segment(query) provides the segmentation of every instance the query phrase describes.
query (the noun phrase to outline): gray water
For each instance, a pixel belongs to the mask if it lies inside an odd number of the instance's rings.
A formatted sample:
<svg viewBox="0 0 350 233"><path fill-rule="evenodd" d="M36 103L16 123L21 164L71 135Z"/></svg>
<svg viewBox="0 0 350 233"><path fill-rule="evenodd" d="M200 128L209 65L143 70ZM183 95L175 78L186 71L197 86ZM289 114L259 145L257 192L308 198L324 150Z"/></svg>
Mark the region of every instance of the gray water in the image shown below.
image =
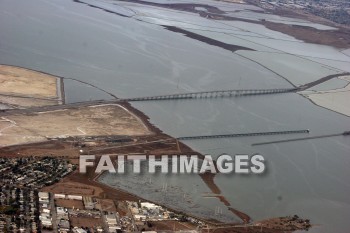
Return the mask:
<svg viewBox="0 0 350 233"><path fill-rule="evenodd" d="M2 0L0 4L0 63L30 68L69 78L75 78L95 85L119 97L133 97L206 90L272 88L288 88L292 85L284 79L260 65L229 51L187 38L180 34L167 31L160 26L120 16L66 0ZM185 142L199 152L216 156L225 153L232 155L261 153L267 161L267 171L263 176L216 175L215 182L233 207L248 214L255 220L278 216L295 214L311 219L312 223L321 225L310 232L346 232L350 227L347 217L350 213L349 157L350 137L338 137L254 147L250 144L257 142L296 137L297 136L281 136L192 141ZM173 137L203 134L214 134L303 129L310 129L311 136L343 132L350 124L350 118L314 105L306 99L296 94L282 94L266 96L223 99L144 102L132 104L151 118L152 123ZM322 69L332 70L317 62L310 65L289 56L266 56L266 66L273 66L279 60L278 70L297 84L323 77ZM285 49L303 56L311 56L317 52L316 57L341 60L347 62L346 58L330 47L302 44L295 47L295 42L274 43L270 40L252 37L251 42L268 43L265 51ZM112 98L104 93L78 83L66 80L67 102L106 98ZM198 193L188 192L197 203L207 211L211 202L220 205L217 201L193 197ZM173 175L170 180L177 187L188 187L187 180ZM226 25L211 20L208 26L237 30L231 22ZM307 74L304 80L292 73L300 68ZM207 192L205 184L198 182L200 192ZM105 178L112 187L115 182L115 177ZM204 20L193 14L193 22ZM127 191L136 192L133 188L124 187ZM269 32L258 31L265 35ZM299 65L293 66L290 61ZM207 21L200 26L205 27ZM334 73L340 72L334 68Z"/></svg>

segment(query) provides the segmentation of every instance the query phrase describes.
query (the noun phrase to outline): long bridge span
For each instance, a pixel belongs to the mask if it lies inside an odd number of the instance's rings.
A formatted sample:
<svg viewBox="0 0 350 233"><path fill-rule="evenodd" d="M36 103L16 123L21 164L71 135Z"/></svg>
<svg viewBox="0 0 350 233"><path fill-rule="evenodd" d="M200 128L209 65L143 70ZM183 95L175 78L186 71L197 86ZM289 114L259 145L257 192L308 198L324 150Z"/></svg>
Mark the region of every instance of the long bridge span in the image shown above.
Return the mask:
<svg viewBox="0 0 350 233"><path fill-rule="evenodd" d="M164 100L188 99L213 98L228 97L244 96L263 95L274 94L294 92L298 91L298 88L280 88L278 89L258 89L236 90L225 90L209 91L197 92L187 93L175 94L163 95L143 97L130 98L120 99L120 101L124 101L128 102L135 101L141 101Z"/></svg>
<svg viewBox="0 0 350 233"><path fill-rule="evenodd" d="M247 133L231 134L211 135L207 135L191 136L179 137L176 139L181 140L187 140L204 139L221 138L240 137L262 136L273 135L292 134L300 134L304 133L305 134L309 133L309 130L307 129L303 129L305 130L299 130L279 131L261 132Z"/></svg>
<svg viewBox="0 0 350 233"><path fill-rule="evenodd" d="M50 111L62 109L73 108L85 106L99 105L104 104L117 104L125 102L142 101L150 101L171 100L192 99L229 97L250 96L263 95L284 93L297 92L300 88L280 88L278 89L258 89L236 90L222 90L210 91L196 92L176 94L162 95L143 97L126 98L110 100L97 100L68 103L56 105L51 105L45 106L24 108L12 109L4 109L0 110L0 112L3 115L15 113L27 113L41 111Z"/></svg>

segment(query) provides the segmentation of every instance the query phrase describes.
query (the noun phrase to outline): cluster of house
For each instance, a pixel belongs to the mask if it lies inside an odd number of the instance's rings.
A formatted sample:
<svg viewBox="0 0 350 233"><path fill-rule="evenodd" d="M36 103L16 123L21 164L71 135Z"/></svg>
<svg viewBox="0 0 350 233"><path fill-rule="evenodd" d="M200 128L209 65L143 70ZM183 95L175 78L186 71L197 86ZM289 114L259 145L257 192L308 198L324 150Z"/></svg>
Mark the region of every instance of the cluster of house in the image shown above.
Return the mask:
<svg viewBox="0 0 350 233"><path fill-rule="evenodd" d="M331 9L333 8L346 7L344 8L349 7L350 4L344 1L326 0L325 0L321 2L316 0L312 1L308 0L260 0L260 4L269 4L269 5L277 7L277 6L281 7L285 7L299 9L304 9L312 6L314 7L318 6L319 7L327 7Z"/></svg>
<svg viewBox="0 0 350 233"><path fill-rule="evenodd" d="M37 196L37 192L33 190L25 189L14 188L9 186L4 187L0 188L0 232L31 232L35 233L39 231L40 228L38 218L39 214L38 209Z"/></svg>
<svg viewBox="0 0 350 233"><path fill-rule="evenodd" d="M50 185L58 181L73 171L75 167L67 161L59 158L41 157L43 158L0 158L0 185L11 185L19 187L41 188L47 185Z"/></svg>
<svg viewBox="0 0 350 233"><path fill-rule="evenodd" d="M0 232L37 232L80 233L97 232L112 233L128 232L137 230L137 223L144 225L145 221L178 220L177 215L156 204L148 202L135 202L123 201L128 213L126 216L120 216L116 209L112 200L113 209L109 205L102 207L102 199L79 195L57 194L46 192L40 192L26 188L23 189L6 186L0 189ZM84 221L90 222L89 226L84 225Z"/></svg>
<svg viewBox="0 0 350 233"><path fill-rule="evenodd" d="M119 214L115 211L103 211L98 204L100 199L89 196L59 194L43 192L39 192L40 218L40 222L44 229L51 230L56 228L58 233L65 233L72 232L76 233L99 232L103 232L112 233L121 232L122 228L120 223ZM88 219L92 221L97 220L97 224L92 227L84 227L82 222L80 227L75 224L73 219ZM72 206L68 207L60 206L60 203L72 203ZM73 206L75 202L76 206Z"/></svg>
<svg viewBox="0 0 350 233"><path fill-rule="evenodd" d="M277 6L292 7L300 9L303 9L309 6L310 6L311 2L310 1L300 0L261 0L260 3L261 4L269 4L276 7Z"/></svg>

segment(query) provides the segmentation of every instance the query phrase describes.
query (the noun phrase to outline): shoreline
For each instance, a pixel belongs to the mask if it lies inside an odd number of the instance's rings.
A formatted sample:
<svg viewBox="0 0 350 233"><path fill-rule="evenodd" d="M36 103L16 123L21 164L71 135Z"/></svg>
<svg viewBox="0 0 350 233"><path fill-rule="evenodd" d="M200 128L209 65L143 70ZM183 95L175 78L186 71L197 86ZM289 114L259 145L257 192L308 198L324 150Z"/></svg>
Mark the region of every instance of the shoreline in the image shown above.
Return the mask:
<svg viewBox="0 0 350 233"><path fill-rule="evenodd" d="M125 190L116 188L102 183L97 180L102 174L85 177L79 174L72 175L68 178L75 182L77 182L83 185L94 185L103 189L106 195L110 195L113 197L118 197L120 195L128 199L136 199L147 200L141 196L130 193ZM233 207L226 199L221 193L220 189L215 183L215 174L207 173L203 174L198 174L205 184L211 191L214 194L216 194L216 198L225 205L232 214L242 220L243 224L239 222L230 224L235 225L249 224L252 220L248 214L241 212ZM159 129L159 128L150 122L150 118L146 114L135 108L128 102L117 103L118 105L123 108L138 119L151 132L153 132L154 136L160 138L166 138L169 140L176 140ZM45 144L49 145L53 142L47 141L46 142L28 143L24 145L12 146L5 148L1 148L0 153L9 149L14 149L15 152L17 147L20 152L21 148L29 148L34 145L40 148L40 146ZM183 153L194 154L198 155L200 159L205 157L198 152L181 142L178 142L180 151L178 151L179 154ZM210 219L202 219L194 215L186 213L186 215L208 222L212 224L222 224L227 225L227 223L220 223L215 220L214 222ZM98 102L92 105L86 103L81 106L99 106ZM79 108L79 103L71 105L73 106L67 106L70 108ZM158 203L156 203L169 209L173 209L171 207ZM60 105L59 108L64 108L65 105ZM177 213L182 211L174 209ZM62 76L61 81L65 80ZM8 112L11 114L11 111Z"/></svg>
<svg viewBox="0 0 350 233"><path fill-rule="evenodd" d="M205 184L212 192L213 194L217 194L216 198L226 206L233 214L243 221L243 225L244 224L248 224L252 220L249 215L233 208L223 195L221 195L221 191L219 187L215 184L215 174L204 173L206 174L198 174ZM118 105L138 119L151 133L158 137L164 137L169 139L176 140L170 136L166 134L156 126L150 122L150 118L146 114L132 106L130 102L122 102L117 104ZM88 181L92 181L92 182L99 187L103 187L107 190L114 190L117 194L124 193L122 194L131 198L147 200L141 196L130 193L125 190L116 188L102 183L97 179L105 173L92 177L88 177ZM179 142L180 153L198 154L202 159L204 156L198 152L181 142ZM322 83L332 78L339 76L348 75L349 73L339 74L327 76L309 84L309 85L314 86L318 85L320 81ZM44 144L50 144L50 141L46 141L44 142L28 143L20 145L10 146L6 148L0 148L4 149L18 147L29 147L34 144L39 147ZM208 222L212 224L226 224L224 223L218 223L209 219L202 219L190 214L185 214L187 215ZM100 104L96 103L92 105L87 104L87 106L94 106L107 105L105 104ZM72 108L79 108L79 103L75 103ZM64 96L63 84L60 88L62 92L62 96ZM171 207L158 203L156 203L167 208L172 209ZM310 98L306 97L308 99L317 106L321 106L312 101ZM59 81L63 82L65 77L60 77ZM79 182L83 184L87 182L82 180ZM237 225L241 225L242 223L231 223ZM64 104L59 107L64 108L65 104ZM43 72L44 73L52 76L54 75ZM181 210L174 210L177 212L181 212ZM306 90L306 86L310 87L306 84L304 84ZM302 93L297 93L299 94L305 97ZM33 71L40 72L42 71L34 70ZM84 107L86 103L82 105Z"/></svg>
<svg viewBox="0 0 350 233"><path fill-rule="evenodd" d="M130 114L134 116L139 122L145 126L150 133L160 138L164 137L170 140L177 140L172 137L166 134L161 130L150 122L150 118L145 114L139 110L135 108L128 102L122 102L122 103L115 104L122 108ZM214 180L215 174L198 174L205 184L213 193L217 194L221 194L219 187L215 184ZM41 141L39 142L31 142L14 145L5 146L1 148L0 153L3 151L7 151L17 147L20 151L22 147L29 147L34 145L40 148L40 146L46 144L50 145L51 141ZM201 160L204 156L178 140L178 146L180 150L179 154L183 153L194 154L198 155ZM231 212L243 221L243 222L247 223L250 221L250 217L246 214L245 214L236 210ZM121 191L128 194L140 199L144 199L143 197L139 196L129 193L124 190L117 189L104 184L97 181L99 176L93 177L93 181L102 185L110 187L119 192ZM42 73L48 75L57 77L57 83L63 83L65 78L36 70L30 69L23 67L18 67L19 68L37 72ZM57 86L57 92L61 92L61 97L65 96L64 89L64 85L59 85L61 86ZM223 195L217 198L227 206L231 206L230 205ZM66 110L64 104L59 105L59 111ZM107 104L97 104L93 105L89 105L89 107L96 106L102 106ZM18 66L9 65L5 66L17 67ZM193 215L187 214L188 215L197 218L199 218ZM49 112L51 111L45 110L41 112ZM176 210L176 212L181 212L181 210ZM7 112L11 115L11 111ZM234 224L240 224L239 222ZM79 108L78 104L77 108ZM76 107L74 106L73 109Z"/></svg>

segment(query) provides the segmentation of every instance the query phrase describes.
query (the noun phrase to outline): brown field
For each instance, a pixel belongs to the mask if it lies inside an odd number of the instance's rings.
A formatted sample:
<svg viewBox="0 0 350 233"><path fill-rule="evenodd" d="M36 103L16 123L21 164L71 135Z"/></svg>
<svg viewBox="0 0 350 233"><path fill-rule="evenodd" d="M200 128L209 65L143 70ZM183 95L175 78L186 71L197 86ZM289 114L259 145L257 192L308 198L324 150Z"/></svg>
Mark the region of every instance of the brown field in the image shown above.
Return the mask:
<svg viewBox="0 0 350 233"><path fill-rule="evenodd" d="M1 95L1 91L0 94L0 103L2 103L10 107L12 106L12 108L23 107L37 107L44 106L55 105L59 103L60 102L56 99L46 99L48 100L42 99L32 99L34 98L8 96Z"/></svg>
<svg viewBox="0 0 350 233"><path fill-rule="evenodd" d="M0 65L0 93L11 93L15 94L32 96L41 97L57 97L57 86L56 88L57 79L56 77L42 73L26 69L12 66Z"/></svg>
<svg viewBox="0 0 350 233"><path fill-rule="evenodd" d="M116 211L116 207L114 201L110 199L97 199L97 201L96 208L101 210L103 211L114 212Z"/></svg>
<svg viewBox="0 0 350 233"><path fill-rule="evenodd" d="M98 187L70 181L65 181L65 179L64 178L61 182L57 183L52 186L44 187L41 191L56 193L62 193L70 195L94 196L99 196L103 191L102 189Z"/></svg>
<svg viewBox="0 0 350 233"><path fill-rule="evenodd" d="M78 209L80 210L85 209L82 201L76 200L60 199L55 199L55 202L57 206L68 208L72 208L75 207L73 208Z"/></svg>
<svg viewBox="0 0 350 233"><path fill-rule="evenodd" d="M45 112L37 112L25 115L24 114L10 115L5 117L1 117L0 134L0 146L5 146L45 141L49 138L54 138L71 136L114 135L119 135L138 136L151 134L150 130L143 123L139 118L119 105L101 105L97 106L82 107L75 109L67 109Z"/></svg>
<svg viewBox="0 0 350 233"><path fill-rule="evenodd" d="M4 65L0 65L0 102L5 104L19 106L17 107L39 106L43 106L62 103L59 94L61 91L58 83L60 83L60 78L54 76L31 70L23 68L11 66Z"/></svg>
<svg viewBox="0 0 350 233"><path fill-rule="evenodd" d="M103 226L102 218L96 219L98 218L86 217L76 217L72 216L70 217L71 225L74 227L89 227Z"/></svg>
<svg viewBox="0 0 350 233"><path fill-rule="evenodd" d="M171 221L156 221L152 222L151 220L152 227L146 229L146 230L151 231L155 231L160 229L164 230L173 231L179 231L184 230L182 231L195 230L196 228L197 227L189 222L183 222L175 221L169 220Z"/></svg>

